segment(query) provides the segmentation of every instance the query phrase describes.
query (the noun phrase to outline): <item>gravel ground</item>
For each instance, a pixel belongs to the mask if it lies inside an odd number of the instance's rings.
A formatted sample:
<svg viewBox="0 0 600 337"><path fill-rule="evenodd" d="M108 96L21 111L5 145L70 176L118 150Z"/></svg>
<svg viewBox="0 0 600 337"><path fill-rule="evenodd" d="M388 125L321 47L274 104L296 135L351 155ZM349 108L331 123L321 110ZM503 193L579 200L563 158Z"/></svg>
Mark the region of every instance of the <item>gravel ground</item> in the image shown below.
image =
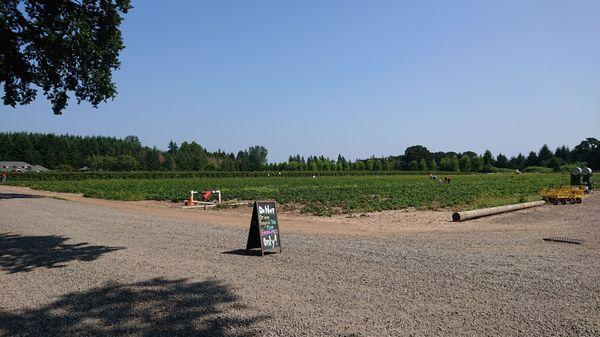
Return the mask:
<svg viewBox="0 0 600 337"><path fill-rule="evenodd" d="M409 335L600 336L600 195L591 196L581 205L550 206L457 224L447 229L380 236L325 235L282 232L283 253L260 257L243 255L247 233L245 229L201 224L196 221L141 214L113 208L0 191L0 336L250 336L388 336ZM586 240L582 245L547 242L541 239L547 236L568 236Z"/></svg>

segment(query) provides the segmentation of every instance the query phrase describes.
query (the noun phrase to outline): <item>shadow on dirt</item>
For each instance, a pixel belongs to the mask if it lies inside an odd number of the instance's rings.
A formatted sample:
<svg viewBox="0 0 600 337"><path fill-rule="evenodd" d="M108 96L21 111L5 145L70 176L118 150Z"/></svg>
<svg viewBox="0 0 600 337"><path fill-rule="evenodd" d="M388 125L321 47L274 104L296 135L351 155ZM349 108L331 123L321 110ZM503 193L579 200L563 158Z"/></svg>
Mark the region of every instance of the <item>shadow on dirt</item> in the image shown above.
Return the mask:
<svg viewBox="0 0 600 337"><path fill-rule="evenodd" d="M37 198L43 198L43 196L29 194L19 193L0 193L0 200L5 199L18 199Z"/></svg>
<svg viewBox="0 0 600 337"><path fill-rule="evenodd" d="M256 250L251 250L247 251L246 249L234 249L236 250L226 251L222 252L222 254L231 255L253 256L261 256L260 251Z"/></svg>
<svg viewBox="0 0 600 337"><path fill-rule="evenodd" d="M28 272L36 268L54 268L63 267L65 263L76 260L81 261L92 261L98 258L103 254L122 249L122 247L93 246L86 243L69 244L65 243L69 238L58 236L27 236L15 235L7 233L0 233L0 269L4 269L10 273Z"/></svg>
<svg viewBox="0 0 600 337"><path fill-rule="evenodd" d="M244 317L243 312L246 307L238 303L240 299L233 293L231 287L217 280L210 280L192 283L185 279L167 280L160 277L152 280L128 284L109 284L101 288L67 294L57 301L39 308L16 313L0 311L0 335L15 336L130 336L134 337L169 336L250 336L260 334L254 329L253 324L269 318L265 316ZM234 311L238 314L234 316L229 311Z"/></svg>
<svg viewBox="0 0 600 337"><path fill-rule="evenodd" d="M274 255L277 253L273 252L265 252L264 255L261 255L261 251L257 249L245 250L247 249L234 249L236 250L226 251L222 252L222 254L229 255L251 256L261 256Z"/></svg>

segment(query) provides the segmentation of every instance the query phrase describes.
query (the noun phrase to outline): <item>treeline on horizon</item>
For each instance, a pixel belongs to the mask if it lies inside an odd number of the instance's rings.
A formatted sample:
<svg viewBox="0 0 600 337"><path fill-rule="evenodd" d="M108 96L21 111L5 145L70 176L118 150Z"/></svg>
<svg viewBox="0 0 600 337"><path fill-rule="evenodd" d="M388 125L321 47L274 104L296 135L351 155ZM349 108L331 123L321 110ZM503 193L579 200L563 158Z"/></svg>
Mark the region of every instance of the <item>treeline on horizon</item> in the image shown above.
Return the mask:
<svg viewBox="0 0 600 337"><path fill-rule="evenodd" d="M103 136L82 136L16 132L14 133L0 133L0 161L22 161L60 171L76 171L84 167L94 171L222 171L226 172L243 171L435 171L458 172L494 172L512 170L518 170L534 172L545 172L565 170L575 166L586 166L596 170L600 169L600 141L594 138L587 138L572 149L563 145L553 151L546 145L537 151L532 151L526 155L520 154L509 158L501 153L494 155L489 150L481 155L471 151L461 153L453 152L431 152L425 146L417 145L408 147L402 155L349 160L340 155L334 159L323 156L290 156L288 161L280 163L267 163L268 150L263 146L252 146L235 154L221 151L211 152L195 142L184 142L179 145L171 140L166 151L151 147L143 146L136 136L128 136L122 139Z"/></svg>

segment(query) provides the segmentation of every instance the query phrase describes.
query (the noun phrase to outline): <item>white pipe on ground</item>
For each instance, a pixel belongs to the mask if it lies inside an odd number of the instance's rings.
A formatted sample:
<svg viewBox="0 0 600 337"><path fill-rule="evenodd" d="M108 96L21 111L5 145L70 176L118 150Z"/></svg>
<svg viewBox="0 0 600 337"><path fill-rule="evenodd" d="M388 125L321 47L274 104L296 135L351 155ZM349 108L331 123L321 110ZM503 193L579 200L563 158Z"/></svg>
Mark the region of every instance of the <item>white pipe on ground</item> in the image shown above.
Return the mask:
<svg viewBox="0 0 600 337"><path fill-rule="evenodd" d="M466 211L453 213L452 218L453 221L457 222L498 214L513 211L544 205L546 201L537 201L531 202L495 207L468 211Z"/></svg>

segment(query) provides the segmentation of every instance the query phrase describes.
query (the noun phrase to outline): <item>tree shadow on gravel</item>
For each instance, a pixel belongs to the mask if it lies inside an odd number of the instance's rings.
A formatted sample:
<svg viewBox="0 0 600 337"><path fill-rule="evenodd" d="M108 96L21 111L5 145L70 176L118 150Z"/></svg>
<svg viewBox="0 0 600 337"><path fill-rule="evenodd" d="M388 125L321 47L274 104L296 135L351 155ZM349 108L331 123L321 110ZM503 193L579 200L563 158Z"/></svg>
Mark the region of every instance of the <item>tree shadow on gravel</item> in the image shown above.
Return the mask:
<svg viewBox="0 0 600 337"><path fill-rule="evenodd" d="M255 323L268 318L264 316L244 317L233 316L231 311L241 314L245 307L238 303L239 299L232 291L231 287L215 280L192 283L185 279L168 280L163 278L157 278L152 280L128 284L112 284L87 291L67 294L57 301L39 308L16 313L0 311L0 336L120 336L143 337L176 336L248 336L259 334L254 328Z"/></svg>
<svg viewBox="0 0 600 337"><path fill-rule="evenodd" d="M86 243L69 244L65 243L69 238L58 236L27 236L15 235L7 233L0 233L0 269L4 269L10 273L28 272L36 268L53 268L64 267L64 263L76 260L81 261L92 261L98 258L102 255L113 251L123 249L122 247L93 246Z"/></svg>
<svg viewBox="0 0 600 337"><path fill-rule="evenodd" d="M0 193L0 200L5 199L18 199L37 198L43 198L43 196L29 194L19 193Z"/></svg>

